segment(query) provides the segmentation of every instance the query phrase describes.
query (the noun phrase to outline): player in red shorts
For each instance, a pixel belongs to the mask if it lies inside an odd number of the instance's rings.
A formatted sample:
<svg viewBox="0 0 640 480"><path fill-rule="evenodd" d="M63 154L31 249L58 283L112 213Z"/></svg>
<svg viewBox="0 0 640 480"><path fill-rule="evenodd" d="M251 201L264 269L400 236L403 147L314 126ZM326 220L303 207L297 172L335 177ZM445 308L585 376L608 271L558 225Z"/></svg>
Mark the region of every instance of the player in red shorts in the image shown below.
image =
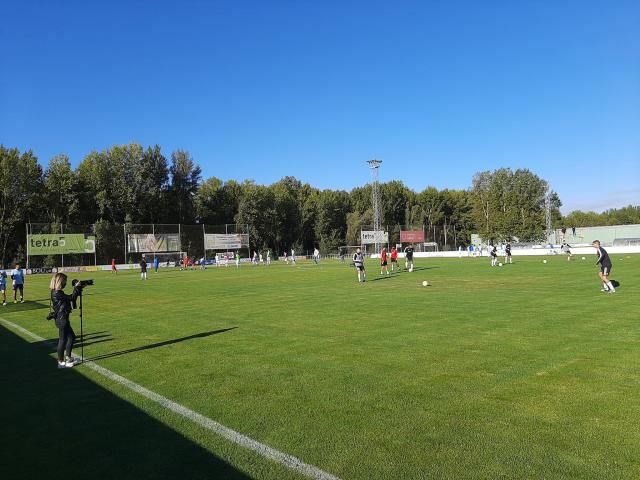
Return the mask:
<svg viewBox="0 0 640 480"><path fill-rule="evenodd" d="M387 252L385 247L383 247L380 254L381 270L380 274L382 275L385 269L388 276L390 274L388 269L387 260Z"/></svg>
<svg viewBox="0 0 640 480"><path fill-rule="evenodd" d="M396 247L392 247L391 252L391 272L396 271L394 270L398 268L398 253Z"/></svg>
<svg viewBox="0 0 640 480"><path fill-rule="evenodd" d="M183 263L185 272L188 269L189 265L189 261L188 256L185 255L184 259L184 263Z"/></svg>
<svg viewBox="0 0 640 480"><path fill-rule="evenodd" d="M115 273L117 276L117 271L116 267L115 258L112 258L111 267L111 273Z"/></svg>

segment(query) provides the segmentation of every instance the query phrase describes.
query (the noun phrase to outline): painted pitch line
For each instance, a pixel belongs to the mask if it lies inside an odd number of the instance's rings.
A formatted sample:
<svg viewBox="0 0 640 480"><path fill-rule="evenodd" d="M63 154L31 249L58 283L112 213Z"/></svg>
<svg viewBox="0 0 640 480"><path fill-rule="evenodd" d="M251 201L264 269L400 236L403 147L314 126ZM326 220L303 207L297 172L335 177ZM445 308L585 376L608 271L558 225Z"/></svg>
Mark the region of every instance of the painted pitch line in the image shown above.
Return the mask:
<svg viewBox="0 0 640 480"><path fill-rule="evenodd" d="M306 463L295 457L268 446L236 431L148 389L92 362L87 362L82 365L113 381L174 412L221 436L230 441L278 463L292 470L315 480L339 480L339 478L312 465ZM43 342L45 339L13 322L0 318L2 323L20 332L36 341Z"/></svg>

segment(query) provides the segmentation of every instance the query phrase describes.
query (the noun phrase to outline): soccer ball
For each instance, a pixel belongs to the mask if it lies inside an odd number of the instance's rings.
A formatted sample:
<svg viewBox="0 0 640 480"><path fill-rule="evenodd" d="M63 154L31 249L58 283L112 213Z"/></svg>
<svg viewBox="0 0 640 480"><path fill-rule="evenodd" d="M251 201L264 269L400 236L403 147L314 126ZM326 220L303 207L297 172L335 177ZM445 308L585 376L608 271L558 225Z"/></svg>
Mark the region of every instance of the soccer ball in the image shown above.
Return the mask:
<svg viewBox="0 0 640 480"><path fill-rule="evenodd" d="M502 263L498 263L498 265L500 268L503 264Z"/></svg>
<svg viewBox="0 0 640 480"><path fill-rule="evenodd" d="M427 287L429 285L428 280L427 282L426 280L422 282L423 287Z"/></svg>
<svg viewBox="0 0 640 480"><path fill-rule="evenodd" d="M544 261L543 259L543 263L546 264L547 262L546 258Z"/></svg>
<svg viewBox="0 0 640 480"><path fill-rule="evenodd" d="M585 260L585 257L583 255L582 260Z"/></svg>

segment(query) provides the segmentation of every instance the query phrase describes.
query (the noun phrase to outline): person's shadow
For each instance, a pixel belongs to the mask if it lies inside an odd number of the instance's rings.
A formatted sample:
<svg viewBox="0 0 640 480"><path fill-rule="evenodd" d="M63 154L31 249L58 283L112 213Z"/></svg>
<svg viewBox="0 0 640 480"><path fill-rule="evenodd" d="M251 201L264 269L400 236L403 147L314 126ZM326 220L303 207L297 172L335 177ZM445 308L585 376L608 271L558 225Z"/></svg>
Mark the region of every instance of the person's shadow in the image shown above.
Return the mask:
<svg viewBox="0 0 640 480"><path fill-rule="evenodd" d="M204 338L236 329L237 327L229 327L231 328L220 329L212 331L199 333L184 337L164 341L120 351L108 353L85 359L85 361L94 361L132 353L169 345L189 340L200 338ZM100 343L98 341L91 343ZM101 340L105 342L109 340Z"/></svg>

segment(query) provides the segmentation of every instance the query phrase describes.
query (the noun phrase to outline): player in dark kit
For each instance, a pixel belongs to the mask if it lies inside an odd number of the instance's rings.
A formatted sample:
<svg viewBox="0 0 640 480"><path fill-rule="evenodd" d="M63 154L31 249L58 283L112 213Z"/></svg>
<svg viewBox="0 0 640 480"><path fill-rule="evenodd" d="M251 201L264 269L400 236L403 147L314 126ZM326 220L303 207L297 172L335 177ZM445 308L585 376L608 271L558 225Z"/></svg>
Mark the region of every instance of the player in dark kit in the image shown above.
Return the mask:
<svg viewBox="0 0 640 480"><path fill-rule="evenodd" d="M505 247L505 264L508 263L512 263L512 257L511 248L511 244L509 243L507 243Z"/></svg>
<svg viewBox="0 0 640 480"><path fill-rule="evenodd" d="M495 245L491 245L490 255L491 259L491 265L492 267L497 265L497 246Z"/></svg>
<svg viewBox="0 0 640 480"><path fill-rule="evenodd" d="M352 258L353 264L356 269L358 278L358 282L366 282L366 273L364 265L364 257L362 253L360 248L357 249Z"/></svg>
<svg viewBox="0 0 640 480"><path fill-rule="evenodd" d="M143 257L140 263L141 273L141 280L147 280L147 263L144 257Z"/></svg>
<svg viewBox="0 0 640 480"><path fill-rule="evenodd" d="M601 270L599 273L600 278L603 284L602 292L615 293L615 289L612 283L608 278L612 268L612 263L610 258L607 252L600 244L600 240L596 240L591 243L597 251L598 257L596 265L600 264Z"/></svg>
<svg viewBox="0 0 640 480"><path fill-rule="evenodd" d="M405 270L412 272L414 268L414 262L413 257L414 253L414 249L413 245L408 245L410 246L405 247L404 251L405 257Z"/></svg>

